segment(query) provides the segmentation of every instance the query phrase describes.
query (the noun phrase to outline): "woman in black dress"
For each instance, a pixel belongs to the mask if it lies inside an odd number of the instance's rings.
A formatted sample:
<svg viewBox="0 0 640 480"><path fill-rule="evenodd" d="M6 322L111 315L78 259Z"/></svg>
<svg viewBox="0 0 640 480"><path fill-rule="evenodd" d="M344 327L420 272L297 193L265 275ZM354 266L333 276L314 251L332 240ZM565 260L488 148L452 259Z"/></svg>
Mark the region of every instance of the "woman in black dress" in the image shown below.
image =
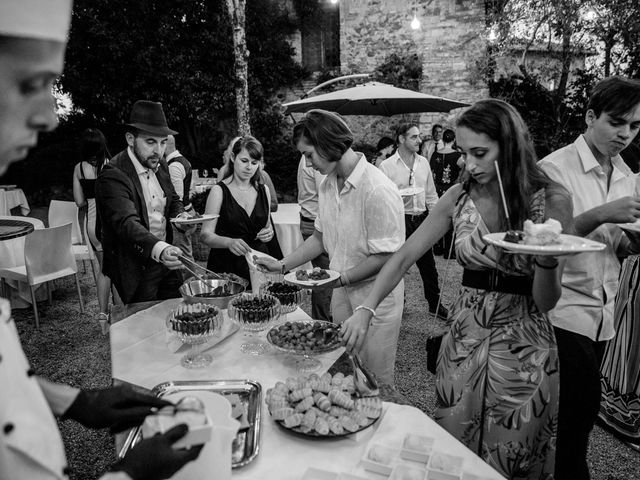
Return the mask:
<svg viewBox="0 0 640 480"><path fill-rule="evenodd" d="M443 146L435 151L429 160L438 196L442 197L447 190L457 182L461 170L458 162L461 156L460 152L453 148L455 141L455 134L453 130L448 129L443 132ZM453 226L439 242L439 249L434 246L434 250L440 250L445 258L455 257L455 254L451 248L452 242Z"/></svg>
<svg viewBox="0 0 640 480"><path fill-rule="evenodd" d="M203 223L201 240L211 248L207 268L217 273L233 273L249 281L250 277L245 255L252 250L268 253L268 242L273 238L274 232L270 222L270 195L269 188L260 182L260 168L264 150L258 140L250 136L244 136L237 140L233 146L232 153L228 169L220 182L211 189L206 206L205 214L219 214L220 217L212 221Z"/></svg>

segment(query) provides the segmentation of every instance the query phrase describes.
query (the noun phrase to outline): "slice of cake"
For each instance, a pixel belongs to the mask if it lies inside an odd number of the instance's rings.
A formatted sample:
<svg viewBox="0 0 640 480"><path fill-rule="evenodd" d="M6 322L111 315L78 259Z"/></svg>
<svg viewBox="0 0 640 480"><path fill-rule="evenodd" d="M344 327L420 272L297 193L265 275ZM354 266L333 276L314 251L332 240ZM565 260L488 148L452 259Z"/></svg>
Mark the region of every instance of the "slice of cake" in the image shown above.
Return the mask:
<svg viewBox="0 0 640 480"><path fill-rule="evenodd" d="M560 243L560 236L562 229L561 223L554 219L550 219L540 224L535 224L530 220L525 220L523 227L524 233L524 243L530 245L550 245Z"/></svg>

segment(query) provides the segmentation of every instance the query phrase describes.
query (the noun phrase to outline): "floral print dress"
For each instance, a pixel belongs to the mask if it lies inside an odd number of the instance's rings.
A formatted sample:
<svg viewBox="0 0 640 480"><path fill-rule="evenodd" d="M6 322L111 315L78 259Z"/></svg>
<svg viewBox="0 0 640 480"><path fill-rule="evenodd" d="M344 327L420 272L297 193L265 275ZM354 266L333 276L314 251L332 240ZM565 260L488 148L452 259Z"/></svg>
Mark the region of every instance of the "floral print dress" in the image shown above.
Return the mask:
<svg viewBox="0 0 640 480"><path fill-rule="evenodd" d="M509 479L552 479L554 470L557 412L559 393L559 364L553 327L546 315L539 312L531 296L494 292L462 286L458 297L450 311L450 330L445 336L439 353L436 382L437 388L436 421L499 472ZM511 275L533 275L532 256L505 254L483 242L482 237L489 232L470 196L466 193L458 200L453 222L456 235L455 245L458 262L465 268L474 270L497 269ZM544 190L540 190L532 197L529 218L536 222L544 222Z"/></svg>

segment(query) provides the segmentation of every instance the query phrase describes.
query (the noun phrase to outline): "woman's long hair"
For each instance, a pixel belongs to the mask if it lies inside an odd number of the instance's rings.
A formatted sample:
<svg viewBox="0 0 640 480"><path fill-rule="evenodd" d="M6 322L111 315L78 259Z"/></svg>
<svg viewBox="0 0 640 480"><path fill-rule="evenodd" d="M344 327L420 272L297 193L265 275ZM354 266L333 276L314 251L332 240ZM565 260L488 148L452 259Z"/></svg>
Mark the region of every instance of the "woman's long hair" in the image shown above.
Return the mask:
<svg viewBox="0 0 640 480"><path fill-rule="evenodd" d="M231 151L232 155L224 175L223 180L233 175L235 168L235 159L240 152L245 148L250 157L254 160L259 160L261 163L263 159L263 147L257 139L250 135L246 135L237 139L233 145ZM250 182L257 190L261 180L261 167L260 165L251 179Z"/></svg>
<svg viewBox="0 0 640 480"><path fill-rule="evenodd" d="M103 133L99 129L91 128L83 130L80 141L80 149L81 161L84 161L97 168L97 173L100 172L105 163L111 156L108 150L106 139Z"/></svg>
<svg viewBox="0 0 640 480"><path fill-rule="evenodd" d="M524 221L529 217L529 203L532 195L541 188L561 188L557 183L552 181L537 165L537 158L528 128L520 115L514 107L503 101L494 99L490 99L477 102L461 115L457 123L458 128L464 127L477 133L482 133L498 143L500 150L498 164L508 207L511 225L506 225L506 216L503 222L505 227L521 229ZM466 188L471 188L475 181L471 178Z"/></svg>

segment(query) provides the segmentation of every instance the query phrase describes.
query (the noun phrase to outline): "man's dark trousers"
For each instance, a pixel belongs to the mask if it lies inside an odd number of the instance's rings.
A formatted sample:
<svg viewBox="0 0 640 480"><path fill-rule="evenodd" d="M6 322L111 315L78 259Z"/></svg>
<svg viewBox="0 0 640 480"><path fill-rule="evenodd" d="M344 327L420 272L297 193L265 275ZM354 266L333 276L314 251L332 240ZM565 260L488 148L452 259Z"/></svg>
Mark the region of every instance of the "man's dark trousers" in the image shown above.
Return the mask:
<svg viewBox="0 0 640 480"><path fill-rule="evenodd" d="M560 397L558 416L558 426L556 446L555 480L588 480L590 476L586 459L589 437L598 415L601 397L600 374L600 365L604 352L606 342L596 342L583 335L554 327L557 342L560 365Z"/></svg>
<svg viewBox="0 0 640 480"><path fill-rule="evenodd" d="M429 304L429 310L434 312L437 307L440 292L438 274L432 249L429 249L422 257L417 260L416 264L419 270L423 283L425 297ZM418 228L427 216L429 211L423 213L418 215L405 215L406 238L408 239Z"/></svg>

